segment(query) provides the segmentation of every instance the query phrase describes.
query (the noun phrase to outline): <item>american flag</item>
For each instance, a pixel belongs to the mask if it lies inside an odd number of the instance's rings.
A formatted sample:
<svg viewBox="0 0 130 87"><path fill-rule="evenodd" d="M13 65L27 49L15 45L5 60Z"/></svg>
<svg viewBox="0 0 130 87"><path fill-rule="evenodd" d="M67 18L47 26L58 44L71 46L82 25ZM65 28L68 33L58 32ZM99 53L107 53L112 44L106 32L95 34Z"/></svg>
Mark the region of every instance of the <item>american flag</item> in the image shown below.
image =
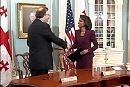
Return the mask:
<svg viewBox="0 0 130 87"><path fill-rule="evenodd" d="M71 44L71 46L74 42L75 34L74 24L74 20L71 6L70 0L67 0L67 9L66 18L66 22L65 33L66 31L65 39L67 43L67 44Z"/></svg>

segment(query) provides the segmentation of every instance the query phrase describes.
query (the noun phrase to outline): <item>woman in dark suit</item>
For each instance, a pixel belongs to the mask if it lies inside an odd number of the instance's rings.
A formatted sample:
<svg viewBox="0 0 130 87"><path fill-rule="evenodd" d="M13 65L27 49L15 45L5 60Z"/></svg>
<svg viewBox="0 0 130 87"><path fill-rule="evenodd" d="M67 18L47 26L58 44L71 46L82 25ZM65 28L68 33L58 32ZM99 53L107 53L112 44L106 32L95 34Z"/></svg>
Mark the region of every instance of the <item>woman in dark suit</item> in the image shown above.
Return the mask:
<svg viewBox="0 0 130 87"><path fill-rule="evenodd" d="M93 51L95 51L98 47L98 43L95 36L95 33L92 29L91 31L92 25L91 21L89 17L84 15L80 15L79 22L78 21L79 30L76 30L75 35L75 39L74 43L71 48L72 49L78 49L82 48L84 50L79 53L84 56L81 57L83 58L81 58L76 62L76 67L77 69L88 68L92 68L92 63L94 55ZM93 44L92 48L91 46L91 41Z"/></svg>

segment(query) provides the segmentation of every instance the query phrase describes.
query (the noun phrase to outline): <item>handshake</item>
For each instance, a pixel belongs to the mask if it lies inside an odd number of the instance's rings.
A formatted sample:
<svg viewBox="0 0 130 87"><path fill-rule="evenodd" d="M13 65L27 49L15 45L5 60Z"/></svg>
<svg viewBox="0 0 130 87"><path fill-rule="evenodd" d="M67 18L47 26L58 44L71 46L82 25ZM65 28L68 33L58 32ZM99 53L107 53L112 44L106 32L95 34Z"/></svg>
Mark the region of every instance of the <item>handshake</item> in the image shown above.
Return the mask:
<svg viewBox="0 0 130 87"><path fill-rule="evenodd" d="M71 44L67 44L67 49L66 47L65 52L69 52L69 50L71 50L72 45ZM81 55L86 54L88 53L88 49L84 49L84 50L80 52Z"/></svg>
<svg viewBox="0 0 130 87"><path fill-rule="evenodd" d="M72 45L71 44L67 44L67 49L66 47L65 52L67 52L71 49Z"/></svg>

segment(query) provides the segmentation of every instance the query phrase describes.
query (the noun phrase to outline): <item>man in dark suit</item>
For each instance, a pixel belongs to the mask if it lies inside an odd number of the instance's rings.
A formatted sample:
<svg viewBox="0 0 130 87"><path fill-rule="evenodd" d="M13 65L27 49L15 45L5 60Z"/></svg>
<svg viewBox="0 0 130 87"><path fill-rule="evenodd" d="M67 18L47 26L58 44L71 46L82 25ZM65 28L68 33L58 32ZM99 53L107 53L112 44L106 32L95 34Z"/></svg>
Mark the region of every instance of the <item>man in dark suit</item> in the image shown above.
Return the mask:
<svg viewBox="0 0 130 87"><path fill-rule="evenodd" d="M41 7L43 8L39 8L36 12L36 18L30 26L28 30L28 35L27 44L29 47L29 67L31 71L32 76L40 75L43 74L47 74L49 69L52 69L53 67L53 63L52 52L53 50L51 42L52 42L58 45L64 49L66 50L67 46L65 42L63 40L56 36L55 35L51 30L49 24L47 23L50 15L49 16L48 8L46 7Z"/></svg>

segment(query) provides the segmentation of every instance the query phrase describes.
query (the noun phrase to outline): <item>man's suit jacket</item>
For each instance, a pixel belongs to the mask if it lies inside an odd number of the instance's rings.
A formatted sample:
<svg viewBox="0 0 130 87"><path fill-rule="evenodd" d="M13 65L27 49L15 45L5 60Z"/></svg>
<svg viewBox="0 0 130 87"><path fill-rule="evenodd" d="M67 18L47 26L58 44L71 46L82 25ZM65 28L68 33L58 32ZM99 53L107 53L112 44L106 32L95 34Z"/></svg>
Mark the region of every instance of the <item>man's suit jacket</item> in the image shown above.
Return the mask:
<svg viewBox="0 0 130 87"><path fill-rule="evenodd" d="M36 69L34 70L43 69L52 69L53 63L52 52L53 50L51 42L52 42L60 46L65 49L66 47L67 49L67 46L65 42L63 40L56 36L55 35L51 30L49 24L45 23L38 19L36 19L30 26L28 30L28 35L27 44L29 47L29 65L30 69Z"/></svg>

